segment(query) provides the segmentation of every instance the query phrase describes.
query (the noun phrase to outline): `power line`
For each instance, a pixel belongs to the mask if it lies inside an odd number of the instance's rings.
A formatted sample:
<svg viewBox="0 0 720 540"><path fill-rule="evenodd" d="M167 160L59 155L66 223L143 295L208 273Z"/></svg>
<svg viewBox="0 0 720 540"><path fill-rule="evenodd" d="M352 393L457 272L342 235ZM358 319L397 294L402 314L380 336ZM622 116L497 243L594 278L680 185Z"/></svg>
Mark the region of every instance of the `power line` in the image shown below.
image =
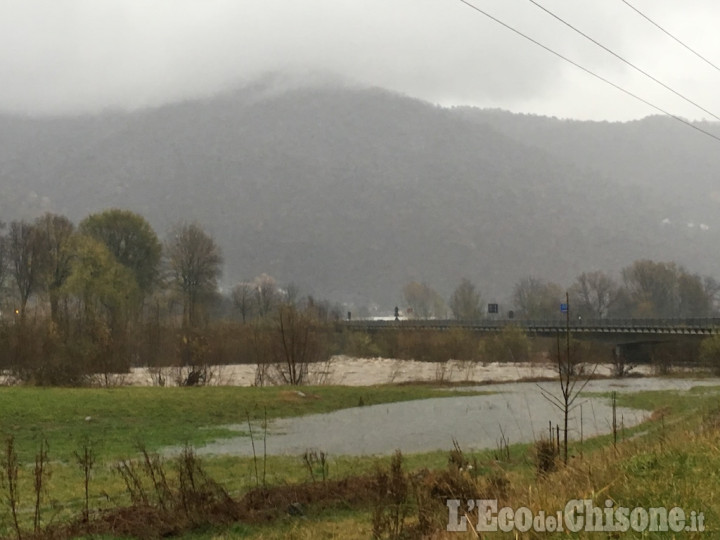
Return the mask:
<svg viewBox="0 0 720 540"><path fill-rule="evenodd" d="M720 67L719 67L698 52L693 49L667 30L661 26L637 8L625 0L620 0L634 11L664 33L709 65L719 71L720 71Z"/></svg>
<svg viewBox="0 0 720 540"><path fill-rule="evenodd" d="M720 120L720 117L708 110L689 98L672 88L655 77L599 42L562 18L549 10L534 0L528 1L537 7L574 31L590 41L624 63L650 79L677 96L708 114L717 120Z"/></svg>
<svg viewBox="0 0 720 540"><path fill-rule="evenodd" d="M720 142L720 138L712 133L705 130L683 118L673 114L639 96L583 66L518 30L490 14L466 0L458 0L463 4L483 15L500 25L543 49L557 57L620 91L633 98L643 103L665 115L676 120L705 135Z"/></svg>

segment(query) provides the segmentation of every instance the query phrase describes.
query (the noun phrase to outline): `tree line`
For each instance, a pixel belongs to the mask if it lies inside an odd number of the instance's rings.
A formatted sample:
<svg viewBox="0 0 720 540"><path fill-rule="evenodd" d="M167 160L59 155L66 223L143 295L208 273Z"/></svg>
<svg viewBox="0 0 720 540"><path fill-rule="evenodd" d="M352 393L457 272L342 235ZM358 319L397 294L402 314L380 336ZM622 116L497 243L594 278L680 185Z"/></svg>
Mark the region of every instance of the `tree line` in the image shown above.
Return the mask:
<svg viewBox="0 0 720 540"><path fill-rule="evenodd" d="M171 228L162 241L144 217L126 210L112 209L89 215L76 225L65 216L49 213L31 221L20 220L0 225L0 370L18 380L39 384L83 384L99 374L110 385L110 374L125 373L133 366L179 366L178 384L200 384L209 380L208 365L239 363L258 364L257 383L274 382L297 384L307 381L307 365L341 354L436 360L451 357L473 359L481 353L473 336L368 336L344 330L334 323L345 317L341 306L303 295L293 283L282 285L266 273L238 283L225 294L218 291L223 259L221 248L198 223L181 223ZM568 289L574 315L590 318L617 317L703 317L716 314L717 281L691 273L679 265L642 260L622 270L619 281L602 272L582 273ZM447 317L469 320L487 317L487 307L477 286L464 278L447 301L427 284L411 282L402 291L414 318ZM516 284L511 308L518 318L537 319L561 317L558 307L566 292L559 285L528 276ZM513 353L513 358L526 357L525 344ZM493 340L486 340L485 353L493 352Z"/></svg>
<svg viewBox="0 0 720 540"><path fill-rule="evenodd" d="M38 384L84 384L89 381L110 384L112 374L127 373L132 366L150 366L155 383L164 384L164 375L152 370L172 366L178 367L176 383L189 385L209 382L208 366L216 364L258 363L258 384L269 382L300 384L306 380L308 363L322 361L342 348L328 338L327 326L340 319L340 307L311 296L302 297L293 283L282 286L266 273L238 284L227 294L218 290L224 255L215 240L198 223L182 223L170 228L162 242L145 218L128 210L112 209L90 215L76 225L65 216L48 213L32 221L19 220L0 225L0 369L13 379Z"/></svg>
<svg viewBox="0 0 720 540"><path fill-rule="evenodd" d="M19 221L0 225L0 285L3 312L6 317L8 308L12 309L19 323L27 323L29 306L35 318L47 316L54 325L62 329L81 320L83 324L103 323L111 329L138 316L151 297L160 291L174 290L183 306L183 322L191 326L197 324L202 298L215 292L222 262L221 251L212 238L197 224L182 224L171 230L165 243L161 244L156 234L144 218L129 211L113 209L88 216L77 226L64 216L47 213L33 222Z"/></svg>
<svg viewBox="0 0 720 540"><path fill-rule="evenodd" d="M514 285L510 307L498 317L507 318L509 314L520 319L533 320L558 319L564 317L559 306L569 300L573 316L588 319L619 318L693 318L718 316L718 296L720 285L714 278L692 273L674 262L657 262L650 260L638 260L621 270L619 280L602 271L582 272L568 288L531 276L522 279ZM432 287L424 283L410 282L403 289L403 296L408 307L408 316L418 318L454 318L460 320L478 320L488 316L488 309L479 290L469 279L463 279L446 302Z"/></svg>

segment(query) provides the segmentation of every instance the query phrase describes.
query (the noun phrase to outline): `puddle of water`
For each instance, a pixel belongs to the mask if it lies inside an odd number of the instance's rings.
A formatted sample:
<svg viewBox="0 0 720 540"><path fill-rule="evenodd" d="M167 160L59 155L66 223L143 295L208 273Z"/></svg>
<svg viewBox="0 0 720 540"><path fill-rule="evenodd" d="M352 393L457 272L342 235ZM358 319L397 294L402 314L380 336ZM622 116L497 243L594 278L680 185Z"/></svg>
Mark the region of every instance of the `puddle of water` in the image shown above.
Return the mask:
<svg viewBox="0 0 720 540"><path fill-rule="evenodd" d="M479 396L437 398L346 409L330 413L271 421L267 438L267 455L299 455L309 449L321 450L331 455L388 455L398 449L405 453L413 453L452 449L454 438L464 450L496 448L502 432L510 444L533 441L547 434L549 420L555 425L562 421L562 413L543 396L539 387L559 397L558 383L511 383L503 385L473 386L474 390L495 392ZM677 379L640 378L590 381L583 392L631 392L649 390L685 390L702 385L720 385L720 379ZM578 439L582 428L583 436L587 437L611 431L612 410L608 399L585 397L578 399L569 424L571 438ZM249 437L242 436L217 441L197 449L197 454L252 456L252 445ZM647 411L617 408L617 417L627 428L640 423L649 415ZM256 448L262 447L262 432L254 429ZM246 431L247 426L236 425L229 428Z"/></svg>

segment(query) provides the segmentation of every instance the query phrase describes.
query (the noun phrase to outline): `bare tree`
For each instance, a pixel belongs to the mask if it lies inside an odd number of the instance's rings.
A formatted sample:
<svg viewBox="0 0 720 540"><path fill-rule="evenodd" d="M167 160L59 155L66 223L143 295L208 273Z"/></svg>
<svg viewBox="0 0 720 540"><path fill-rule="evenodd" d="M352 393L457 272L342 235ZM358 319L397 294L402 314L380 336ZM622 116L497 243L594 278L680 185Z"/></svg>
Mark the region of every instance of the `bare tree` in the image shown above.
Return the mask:
<svg viewBox="0 0 720 540"><path fill-rule="evenodd" d="M47 269L47 248L45 244L43 235L39 234L38 228L32 224L24 221L13 221L10 226L7 239L7 245L11 276L16 286L20 303L19 308L20 321L25 321L27 304L30 296L38 292L43 282L44 275Z"/></svg>
<svg viewBox="0 0 720 540"><path fill-rule="evenodd" d="M212 237L207 234L198 224L183 224L172 230L165 244L166 255L173 284L181 294L183 302L183 327L192 328L198 326L201 320L201 310L203 303L215 294L217 287L217 281L221 274L221 267L223 260L221 250Z"/></svg>
<svg viewBox="0 0 720 540"><path fill-rule="evenodd" d="M703 284L706 296L709 300L710 304L710 314L714 316L718 311L718 296L720 292L720 283L714 278L709 276L705 276L703 280Z"/></svg>
<svg viewBox="0 0 720 540"><path fill-rule="evenodd" d="M680 317L709 317L713 310L713 293L706 288L706 284L700 276L695 274L690 274L682 269L678 279L678 295L679 303L677 313Z"/></svg>
<svg viewBox="0 0 720 540"><path fill-rule="evenodd" d="M275 279L264 273L254 279L256 304L259 316L264 317L269 315L281 302L281 294Z"/></svg>
<svg viewBox="0 0 720 540"><path fill-rule="evenodd" d="M284 288L284 299L286 304L293 305L297 305L300 299L300 289L298 285L293 282L289 282Z"/></svg>
<svg viewBox="0 0 720 540"><path fill-rule="evenodd" d="M459 320L477 320L483 317L482 300L480 293L472 282L464 278L452 294L449 304L451 310L455 318Z"/></svg>
<svg viewBox="0 0 720 540"><path fill-rule="evenodd" d="M445 316L446 312L446 307L443 298L431 287L425 283L421 283L413 281L407 284L403 288L403 293L405 300L412 311L414 318L427 319L432 317Z"/></svg>
<svg viewBox="0 0 720 540"><path fill-rule="evenodd" d="M561 343L560 334L557 335L557 370L559 377L560 397L556 396L546 389L539 386L541 393L546 400L559 409L563 416L563 461L566 466L568 462L568 442L570 413L577 407L577 400L591 379L597 365L590 374L584 375L579 366L579 359L573 357L573 352L571 346L570 321L570 308L569 293L565 298L567 304L565 338L565 348L564 355L561 351Z"/></svg>
<svg viewBox="0 0 720 540"><path fill-rule="evenodd" d="M675 316L679 301L677 284L679 273L679 269L675 263L656 262L649 260L639 260L622 270L623 281L633 303L635 316L648 317L670 317Z"/></svg>
<svg viewBox="0 0 720 540"><path fill-rule="evenodd" d="M7 238L3 232L5 228L5 223L0 221L0 293L4 292L3 291L8 271L8 249ZM0 301L3 299L0 297Z"/></svg>
<svg viewBox="0 0 720 540"><path fill-rule="evenodd" d="M275 323L276 334L275 353L277 371L283 383L293 385L303 384L306 380L310 363L321 361L327 355L327 350L318 331L318 322L310 311L300 309L292 304L287 304L278 308Z"/></svg>
<svg viewBox="0 0 720 540"><path fill-rule="evenodd" d="M689 273L687 270L673 262L657 262L649 260L639 260L622 270L626 293L631 302L632 315L644 317L701 317L708 316L713 312L717 285L713 280Z"/></svg>
<svg viewBox="0 0 720 540"><path fill-rule="evenodd" d="M333 304L327 300L316 300L312 295L308 295L301 304L305 312L313 317L317 321L320 323L337 322L342 318L342 307L338 304Z"/></svg>
<svg viewBox="0 0 720 540"><path fill-rule="evenodd" d="M45 275L45 285L50 302L52 322L58 323L59 299L62 287L70 275L71 269L72 251L70 247L70 239L74 231L74 226L70 220L64 216L47 213L35 221L36 232L43 237L43 242L47 250L47 271Z"/></svg>
<svg viewBox="0 0 720 540"><path fill-rule="evenodd" d="M233 287L232 294L233 303L236 309L241 314L243 324L252 317L257 308L256 305L256 301L255 288L252 283L242 282Z"/></svg>
<svg viewBox="0 0 720 540"><path fill-rule="evenodd" d="M532 277L528 277L523 279L514 286L513 297L515 306L520 312L521 316L527 319L554 319L559 318L560 314L559 306L562 301L563 293L562 289L559 285L552 283L548 283L542 280Z"/></svg>
<svg viewBox="0 0 720 540"><path fill-rule="evenodd" d="M575 284L570 288L571 300L577 306L576 313L599 319L606 317L609 310L617 299L619 287L611 277L601 271L583 273L577 277Z"/></svg>

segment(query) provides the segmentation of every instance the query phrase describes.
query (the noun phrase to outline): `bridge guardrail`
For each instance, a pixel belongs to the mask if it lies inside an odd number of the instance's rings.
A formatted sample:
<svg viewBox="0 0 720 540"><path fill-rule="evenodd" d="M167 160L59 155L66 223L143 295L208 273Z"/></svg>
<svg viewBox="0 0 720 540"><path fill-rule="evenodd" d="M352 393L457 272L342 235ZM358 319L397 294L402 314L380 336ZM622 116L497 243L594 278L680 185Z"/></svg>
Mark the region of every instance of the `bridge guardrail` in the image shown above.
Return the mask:
<svg viewBox="0 0 720 540"><path fill-rule="evenodd" d="M499 319L495 320L465 321L449 319L408 319L399 321L377 320L342 321L344 327L369 330L398 328L413 329L445 329L456 328L480 331L496 331L511 325L533 332L563 331L567 326L567 321L562 319L538 320ZM637 319L628 318L626 319L570 319L569 326L571 331L590 332L600 333L604 331L620 333L626 332L681 333L695 333L710 334L720 332L720 318Z"/></svg>

